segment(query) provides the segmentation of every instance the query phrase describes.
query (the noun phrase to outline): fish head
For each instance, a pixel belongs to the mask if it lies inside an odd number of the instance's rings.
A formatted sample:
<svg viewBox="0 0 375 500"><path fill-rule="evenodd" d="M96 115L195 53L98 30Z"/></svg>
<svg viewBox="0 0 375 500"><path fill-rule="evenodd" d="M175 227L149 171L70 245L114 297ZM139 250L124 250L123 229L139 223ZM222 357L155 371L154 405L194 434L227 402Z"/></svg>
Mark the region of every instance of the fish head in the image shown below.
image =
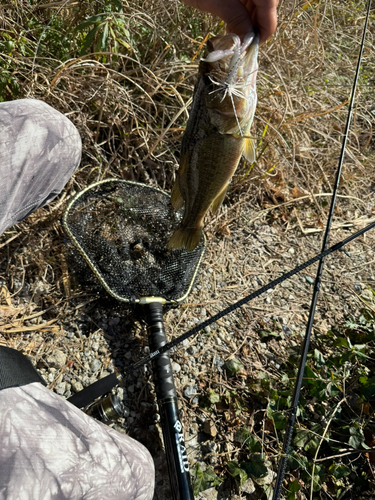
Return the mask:
<svg viewBox="0 0 375 500"><path fill-rule="evenodd" d="M205 85L205 104L209 112L211 124L215 126L220 133L237 135L242 136L248 134L255 110L257 98L256 89L256 79L258 67L259 35L251 32L246 35L242 43L237 35L233 34L215 37L207 41L207 56L200 61L200 73Z"/></svg>

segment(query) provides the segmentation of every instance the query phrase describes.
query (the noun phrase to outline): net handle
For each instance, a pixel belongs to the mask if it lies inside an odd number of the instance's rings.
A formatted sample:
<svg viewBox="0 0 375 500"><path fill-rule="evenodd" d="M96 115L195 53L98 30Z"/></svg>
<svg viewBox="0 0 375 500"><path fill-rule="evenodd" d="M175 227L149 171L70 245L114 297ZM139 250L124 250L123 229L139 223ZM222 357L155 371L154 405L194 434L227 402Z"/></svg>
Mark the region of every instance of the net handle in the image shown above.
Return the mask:
<svg viewBox="0 0 375 500"><path fill-rule="evenodd" d="M174 382L170 357L168 351L153 359L152 366L153 366L154 382L161 421L165 450L173 500L194 500L191 483L189 467L182 429L182 425L179 419L179 415L177 403L177 395ZM159 302L153 302L145 305L146 318L150 349L153 351L159 349L167 343L164 327L163 314L163 305Z"/></svg>

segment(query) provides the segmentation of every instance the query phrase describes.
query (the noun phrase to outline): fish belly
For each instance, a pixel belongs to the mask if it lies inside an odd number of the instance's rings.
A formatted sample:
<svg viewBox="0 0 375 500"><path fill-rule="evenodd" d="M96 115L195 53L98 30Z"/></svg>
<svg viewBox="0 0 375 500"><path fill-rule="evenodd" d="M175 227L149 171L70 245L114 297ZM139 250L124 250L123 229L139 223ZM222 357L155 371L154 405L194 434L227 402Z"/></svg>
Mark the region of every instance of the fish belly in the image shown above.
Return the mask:
<svg viewBox="0 0 375 500"><path fill-rule="evenodd" d="M185 247L189 250L193 250L198 245L201 235L201 229L204 217L212 205L216 210L220 205L228 185L238 165L244 146L244 140L231 135L224 135L214 131L202 139L196 142L194 146L182 160L181 166L174 190L178 191L179 197L185 201L185 210L183 219L179 227L172 236L168 244L169 248L180 248Z"/></svg>

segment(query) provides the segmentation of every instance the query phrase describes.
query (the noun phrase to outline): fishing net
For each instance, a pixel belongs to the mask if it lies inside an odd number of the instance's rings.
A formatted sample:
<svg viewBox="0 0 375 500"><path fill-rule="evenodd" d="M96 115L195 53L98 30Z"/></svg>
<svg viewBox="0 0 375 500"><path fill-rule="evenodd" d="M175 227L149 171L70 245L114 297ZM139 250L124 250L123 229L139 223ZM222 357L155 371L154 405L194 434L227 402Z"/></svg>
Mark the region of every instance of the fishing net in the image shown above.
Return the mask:
<svg viewBox="0 0 375 500"><path fill-rule="evenodd" d="M126 302L137 302L144 297L162 297L168 302L181 301L187 296L191 288L205 248L205 238L203 234L199 245L192 251L167 249L166 245L182 218L182 211L174 212L170 202L170 196L161 190L135 182L111 179L91 185L76 196L68 207L63 217L63 228L81 257L107 292L118 300Z"/></svg>

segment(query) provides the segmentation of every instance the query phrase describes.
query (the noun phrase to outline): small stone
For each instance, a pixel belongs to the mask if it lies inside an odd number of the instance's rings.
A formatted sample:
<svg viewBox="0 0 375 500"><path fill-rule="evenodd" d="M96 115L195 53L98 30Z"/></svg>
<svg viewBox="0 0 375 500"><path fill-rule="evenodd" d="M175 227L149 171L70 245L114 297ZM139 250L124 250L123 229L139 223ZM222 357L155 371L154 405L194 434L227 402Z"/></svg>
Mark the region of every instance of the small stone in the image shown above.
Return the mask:
<svg viewBox="0 0 375 500"><path fill-rule="evenodd" d="M241 488L241 492L242 491L245 493L250 494L254 493L256 488L254 483L252 479L250 478L248 478L244 483Z"/></svg>
<svg viewBox="0 0 375 500"><path fill-rule="evenodd" d="M212 437L215 437L217 434L217 429L214 423L210 420L207 420L204 422L203 429L204 432ZM214 450L209 450L212 451Z"/></svg>
<svg viewBox="0 0 375 500"><path fill-rule="evenodd" d="M257 484L261 486L268 485L272 483L277 474L275 472L270 469L267 470L267 475L261 478L257 478L253 476L253 481Z"/></svg>
<svg viewBox="0 0 375 500"><path fill-rule="evenodd" d="M292 246L290 249L289 247L288 253L293 255L294 253L295 255L295 250Z"/></svg>
<svg viewBox="0 0 375 500"><path fill-rule="evenodd" d="M197 498L197 500L217 500L218 496L218 492L215 487L213 487L199 493L199 495Z"/></svg>
<svg viewBox="0 0 375 500"><path fill-rule="evenodd" d="M354 290L358 292L361 292L362 291L362 287L361 284L357 283L355 283L354 286Z"/></svg>
<svg viewBox="0 0 375 500"><path fill-rule="evenodd" d="M305 276L305 278L306 282L310 284L314 284L314 279L309 276Z"/></svg>
<svg viewBox="0 0 375 500"><path fill-rule="evenodd" d="M97 342L96 342L92 344L92 348L94 351L98 351L99 347L99 343Z"/></svg>
<svg viewBox="0 0 375 500"><path fill-rule="evenodd" d="M55 388L56 393L62 396L66 391L66 383L64 382L60 382L62 383L57 384Z"/></svg>
<svg viewBox="0 0 375 500"><path fill-rule="evenodd" d="M72 380L71 382L71 386L74 391L77 392L81 392L79 391L83 390L83 387L80 381Z"/></svg>
<svg viewBox="0 0 375 500"><path fill-rule="evenodd" d="M189 385L183 391L186 398L191 399L195 397L197 393L197 386L195 385Z"/></svg>
<svg viewBox="0 0 375 500"><path fill-rule="evenodd" d="M214 364L220 371L225 363L225 361L219 356L215 356L213 364Z"/></svg>
<svg viewBox="0 0 375 500"><path fill-rule="evenodd" d="M46 358L46 362L49 366L51 368L55 368L60 369L64 367L65 366L67 357L66 354L61 351L55 351L54 353Z"/></svg>
<svg viewBox="0 0 375 500"><path fill-rule="evenodd" d="M172 368L175 373L179 373L181 371L181 367L177 362L173 362L172 364Z"/></svg>
<svg viewBox="0 0 375 500"><path fill-rule="evenodd" d="M102 362L99 359L95 358L94 358L92 362L90 364L90 370L94 373L99 370L102 366Z"/></svg>

